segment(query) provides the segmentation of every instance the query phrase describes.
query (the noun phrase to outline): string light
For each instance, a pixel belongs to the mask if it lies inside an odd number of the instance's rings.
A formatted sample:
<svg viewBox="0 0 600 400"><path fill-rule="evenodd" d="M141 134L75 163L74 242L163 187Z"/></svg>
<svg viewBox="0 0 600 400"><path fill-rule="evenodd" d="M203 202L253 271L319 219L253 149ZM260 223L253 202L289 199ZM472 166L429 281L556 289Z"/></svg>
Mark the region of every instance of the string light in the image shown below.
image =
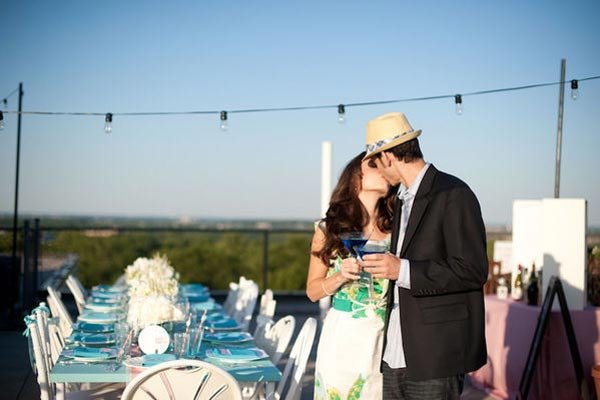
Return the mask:
<svg viewBox="0 0 600 400"><path fill-rule="evenodd" d="M228 129L228 113L246 113L269 112L296 111L338 108L338 122L342 123L346 120L345 107L359 107L381 105L386 105L419 101L436 100L454 98L457 115L461 115L463 111L462 104L462 97L484 95L553 86L570 82L568 81L549 82L483 90L457 94L445 94L429 96L382 100L375 101L340 104L312 105L285 107L260 108L237 109L228 111L208 110L179 111L137 112L108 113L94 112L68 112L46 111L22 111L6 110L7 99L18 91L18 88L3 99L5 114L40 115L105 116L105 131L109 134L112 130L112 115L127 116L205 115L220 115L220 127L223 131ZM579 95L578 90L578 83L580 82L600 79L600 75L571 80L572 98L576 99Z"/></svg>
<svg viewBox="0 0 600 400"><path fill-rule="evenodd" d="M220 114L220 130L225 132L226 131L228 130L228 118L227 111L221 111Z"/></svg>
<svg viewBox="0 0 600 400"><path fill-rule="evenodd" d="M106 113L105 116L105 123L104 130L106 134L110 134L112 131L112 122L113 114L111 113Z"/></svg>
<svg viewBox="0 0 600 400"><path fill-rule="evenodd" d="M338 107L338 121L340 124L344 124L346 120L345 113L345 107L343 104L339 104Z"/></svg>
<svg viewBox="0 0 600 400"><path fill-rule="evenodd" d="M5 109L8 107L8 102L7 98L4 98L3 101L3 105Z"/></svg>
<svg viewBox="0 0 600 400"><path fill-rule="evenodd" d="M4 128L4 116L2 111L0 109L0 130L3 130Z"/></svg>
<svg viewBox="0 0 600 400"><path fill-rule="evenodd" d="M459 94L458 94L454 96L455 100L455 111L457 115L462 115L463 111L462 104L462 96Z"/></svg>
<svg viewBox="0 0 600 400"><path fill-rule="evenodd" d="M574 101L575 100L579 97L578 88L578 80L574 79L572 80L571 81L571 97Z"/></svg>

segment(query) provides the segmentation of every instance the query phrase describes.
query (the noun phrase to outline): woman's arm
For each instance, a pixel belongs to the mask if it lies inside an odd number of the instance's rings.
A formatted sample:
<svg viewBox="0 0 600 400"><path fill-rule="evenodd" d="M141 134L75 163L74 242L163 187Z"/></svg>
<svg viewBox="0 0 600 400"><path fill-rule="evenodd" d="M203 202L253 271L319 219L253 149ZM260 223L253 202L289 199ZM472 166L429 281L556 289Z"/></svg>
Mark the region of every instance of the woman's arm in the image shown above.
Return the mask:
<svg viewBox="0 0 600 400"><path fill-rule="evenodd" d="M355 259L345 259L339 271L327 278L327 273L329 268L321 259L313 254L321 250L325 242L325 235L321 229L317 229L313 237L311 245L311 254L307 282L307 287L306 292L308 297L311 301L315 302L327 296L333 295L342 285L350 280L358 279L358 265Z"/></svg>

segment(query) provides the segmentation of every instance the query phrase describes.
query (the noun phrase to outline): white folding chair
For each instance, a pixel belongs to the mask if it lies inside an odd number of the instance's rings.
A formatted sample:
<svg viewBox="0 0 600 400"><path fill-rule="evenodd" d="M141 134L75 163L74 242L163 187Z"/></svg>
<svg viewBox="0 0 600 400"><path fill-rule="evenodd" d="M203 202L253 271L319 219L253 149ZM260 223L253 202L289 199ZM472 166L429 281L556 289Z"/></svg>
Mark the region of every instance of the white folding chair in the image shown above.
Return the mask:
<svg viewBox="0 0 600 400"><path fill-rule="evenodd" d="M57 317L59 320L59 325L63 338L67 338L71 334L72 330L73 321L60 297L60 295L53 287L49 286L47 288L48 295L47 300L51 310L53 317Z"/></svg>
<svg viewBox="0 0 600 400"><path fill-rule="evenodd" d="M293 336L296 322L294 316L289 315L280 319L267 330L265 332L263 336L255 337L255 343L269 354L271 361L276 365L278 364L285 352Z"/></svg>
<svg viewBox="0 0 600 400"><path fill-rule="evenodd" d="M122 395L122 400L158 400L167 399L171 400L184 399L209 399L232 400L242 400L242 395L237 382L230 374L216 366L199 360L181 359L162 363L139 374L127 385Z"/></svg>
<svg viewBox="0 0 600 400"><path fill-rule="evenodd" d="M234 310L231 317L237 321L243 331L248 331L258 296L259 289L257 284L250 280L245 280L244 282L240 282L237 299Z"/></svg>
<svg viewBox="0 0 600 400"><path fill-rule="evenodd" d="M276 305L277 301L274 299L274 295L272 289L267 289L261 297L260 303L259 314L257 314L266 317L273 318L275 314Z"/></svg>
<svg viewBox="0 0 600 400"><path fill-rule="evenodd" d="M74 275L70 274L69 275L66 280L66 284L73 296L75 300L79 313L82 312L86 303L86 297L85 290L83 286L79 280Z"/></svg>
<svg viewBox="0 0 600 400"><path fill-rule="evenodd" d="M40 306L26 319L27 323L27 334L32 355L32 366L36 375L40 391L40 400L46 400L65 399L65 400L88 399L119 399L123 388L122 384L97 386L92 390L67 390L66 384L53 384L50 380L50 372L54 364L49 354L49 348L50 344L44 341L48 338L47 323L47 312L43 310L44 306Z"/></svg>
<svg viewBox="0 0 600 400"><path fill-rule="evenodd" d="M272 399L299 400L302 389L302 380L313 344L317 327L317 321L313 318L308 318L304 324L294 343L284 370L282 378L278 384L274 393L267 393L267 399Z"/></svg>
<svg viewBox="0 0 600 400"><path fill-rule="evenodd" d="M232 315L235 309L236 304L238 299L239 288L239 284L234 282L230 282L229 286L229 290L226 298L223 304L223 309L228 315Z"/></svg>
<svg viewBox="0 0 600 400"><path fill-rule="evenodd" d="M258 347L264 350L269 356L273 364L277 365L285 352L293 335L295 327L295 318L290 315L282 318L276 323L270 318L259 315L257 318L257 325L253 335L255 343ZM256 384L249 384L244 386L242 392L245 399L264 398L264 387Z"/></svg>
<svg viewBox="0 0 600 400"><path fill-rule="evenodd" d="M30 349L30 354L32 366L37 377L37 381L40 389L40 400L49 400L54 399L54 389L50 382L49 373L48 358L44 350L44 344L35 314L27 318L27 333Z"/></svg>

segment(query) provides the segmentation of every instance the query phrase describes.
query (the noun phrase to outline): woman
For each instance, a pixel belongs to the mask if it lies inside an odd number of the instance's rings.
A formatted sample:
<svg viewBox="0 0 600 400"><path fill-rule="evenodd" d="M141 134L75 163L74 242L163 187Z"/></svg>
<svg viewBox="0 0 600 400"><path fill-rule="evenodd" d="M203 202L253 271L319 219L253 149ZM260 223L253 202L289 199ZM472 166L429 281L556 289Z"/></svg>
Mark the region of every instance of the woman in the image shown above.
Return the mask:
<svg viewBox="0 0 600 400"><path fill-rule="evenodd" d="M324 219L318 224L311 244L311 256L307 282L307 296L314 302L326 296L333 296L332 307L325 320L319 341L315 375L315 399L378 399L382 397L382 378L380 368L388 280L373 278L372 287L359 280L360 268L356 259L350 257L339 236L351 232L362 232L364 237L370 237L365 247L379 247L379 251L386 251L389 247L389 234L392 222L394 192L377 169L362 161L364 151L350 161L343 171L331 197L329 208Z"/></svg>

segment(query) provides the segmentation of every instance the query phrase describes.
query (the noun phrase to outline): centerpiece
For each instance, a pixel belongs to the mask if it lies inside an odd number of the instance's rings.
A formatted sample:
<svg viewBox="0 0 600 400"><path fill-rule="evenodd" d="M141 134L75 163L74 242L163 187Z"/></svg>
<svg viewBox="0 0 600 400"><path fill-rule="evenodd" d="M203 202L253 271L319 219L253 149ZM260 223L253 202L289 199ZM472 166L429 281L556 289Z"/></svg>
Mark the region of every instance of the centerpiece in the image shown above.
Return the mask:
<svg viewBox="0 0 600 400"><path fill-rule="evenodd" d="M170 264L166 256L156 254L151 258L140 257L127 267L125 273L125 280L128 286L129 304L127 321L131 327L137 330L149 325L158 324L169 321L178 321L183 319L184 315L175 305L178 293L178 284L179 276Z"/></svg>

